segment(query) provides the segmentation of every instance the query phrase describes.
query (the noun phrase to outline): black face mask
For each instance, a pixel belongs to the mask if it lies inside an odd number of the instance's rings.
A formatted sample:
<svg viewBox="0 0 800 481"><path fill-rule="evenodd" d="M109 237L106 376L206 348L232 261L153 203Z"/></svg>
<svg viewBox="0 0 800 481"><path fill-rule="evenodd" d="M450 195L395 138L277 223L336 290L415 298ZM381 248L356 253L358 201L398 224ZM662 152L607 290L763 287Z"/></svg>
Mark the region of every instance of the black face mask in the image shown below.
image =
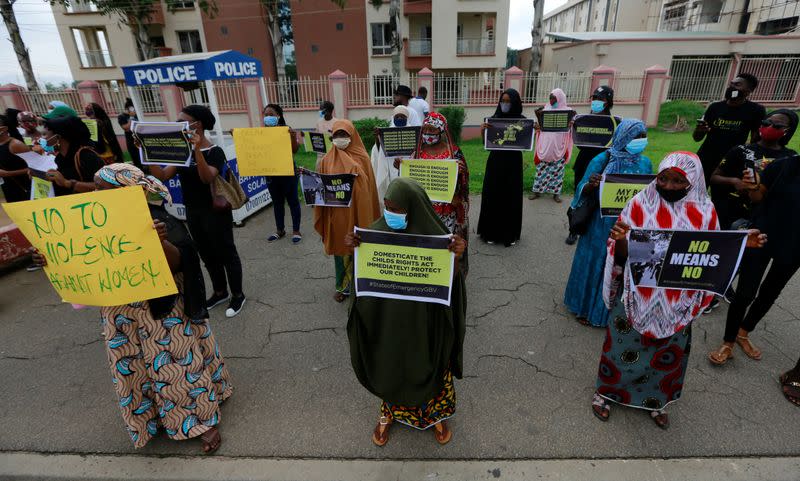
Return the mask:
<svg viewBox="0 0 800 481"><path fill-rule="evenodd" d="M682 199L688 195L689 188L677 190L666 189L656 184L656 189L659 195L666 201L672 203L676 202Z"/></svg>
<svg viewBox="0 0 800 481"><path fill-rule="evenodd" d="M745 98L745 96L743 92L733 87L728 87L725 92L725 99L728 100L740 100ZM738 92L738 93L736 97L733 96L734 92Z"/></svg>

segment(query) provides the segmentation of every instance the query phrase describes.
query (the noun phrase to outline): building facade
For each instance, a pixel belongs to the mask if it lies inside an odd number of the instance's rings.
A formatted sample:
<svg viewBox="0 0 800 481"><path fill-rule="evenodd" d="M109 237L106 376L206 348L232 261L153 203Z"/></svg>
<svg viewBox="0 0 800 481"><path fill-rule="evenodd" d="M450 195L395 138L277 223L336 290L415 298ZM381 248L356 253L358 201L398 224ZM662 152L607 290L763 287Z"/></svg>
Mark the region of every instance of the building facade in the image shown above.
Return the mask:
<svg viewBox="0 0 800 481"><path fill-rule="evenodd" d="M633 31L655 31L658 27L662 0L570 0L568 3L544 15L543 23L545 32L572 32ZM545 37L545 41L552 41L552 38Z"/></svg>
<svg viewBox="0 0 800 481"><path fill-rule="evenodd" d="M789 33L798 30L798 18L800 18L800 3L792 0L664 0L658 30L667 31L708 31L766 35Z"/></svg>

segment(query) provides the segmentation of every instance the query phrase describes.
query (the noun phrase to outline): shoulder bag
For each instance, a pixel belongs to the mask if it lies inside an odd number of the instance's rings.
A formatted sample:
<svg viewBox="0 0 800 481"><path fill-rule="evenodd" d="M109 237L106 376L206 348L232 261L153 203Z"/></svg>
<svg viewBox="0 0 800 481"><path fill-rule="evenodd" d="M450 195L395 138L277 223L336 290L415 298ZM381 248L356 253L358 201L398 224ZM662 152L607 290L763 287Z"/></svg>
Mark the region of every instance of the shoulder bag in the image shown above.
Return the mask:
<svg viewBox="0 0 800 481"><path fill-rule="evenodd" d="M587 232L595 210L599 208L599 192L597 188L594 191L586 195L581 204L575 209L568 209L567 215L568 219L570 232L579 235L583 235ZM604 171L610 159L610 155L606 152L606 159L603 166Z"/></svg>
<svg viewBox="0 0 800 481"><path fill-rule="evenodd" d="M223 211L239 209L247 203L248 198L235 175L226 161L224 176L222 171L216 176L211 184L212 202L212 209L216 211Z"/></svg>

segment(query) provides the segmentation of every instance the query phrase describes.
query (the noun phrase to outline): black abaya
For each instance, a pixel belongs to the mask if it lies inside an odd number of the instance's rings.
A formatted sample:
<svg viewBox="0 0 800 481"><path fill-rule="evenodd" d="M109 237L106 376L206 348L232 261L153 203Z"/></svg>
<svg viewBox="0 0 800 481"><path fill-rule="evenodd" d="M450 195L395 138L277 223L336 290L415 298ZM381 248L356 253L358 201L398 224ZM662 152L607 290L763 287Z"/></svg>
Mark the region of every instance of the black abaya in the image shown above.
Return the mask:
<svg viewBox="0 0 800 481"><path fill-rule="evenodd" d="M509 245L519 240L521 232L523 197L522 151L491 151L487 161L483 185L480 214L477 231L478 235L484 240Z"/></svg>

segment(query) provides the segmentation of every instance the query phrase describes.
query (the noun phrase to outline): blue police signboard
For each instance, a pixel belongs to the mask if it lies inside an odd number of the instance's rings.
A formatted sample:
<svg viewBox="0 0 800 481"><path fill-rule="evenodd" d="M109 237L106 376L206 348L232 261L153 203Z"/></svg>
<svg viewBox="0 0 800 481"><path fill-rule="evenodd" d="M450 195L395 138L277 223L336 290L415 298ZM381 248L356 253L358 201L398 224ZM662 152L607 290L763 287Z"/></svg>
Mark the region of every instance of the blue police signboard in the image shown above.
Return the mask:
<svg viewBox="0 0 800 481"><path fill-rule="evenodd" d="M122 67L126 83L130 85L169 84L210 80L220 80L262 77L262 69L260 61L232 50L180 55L157 58L131 65Z"/></svg>

